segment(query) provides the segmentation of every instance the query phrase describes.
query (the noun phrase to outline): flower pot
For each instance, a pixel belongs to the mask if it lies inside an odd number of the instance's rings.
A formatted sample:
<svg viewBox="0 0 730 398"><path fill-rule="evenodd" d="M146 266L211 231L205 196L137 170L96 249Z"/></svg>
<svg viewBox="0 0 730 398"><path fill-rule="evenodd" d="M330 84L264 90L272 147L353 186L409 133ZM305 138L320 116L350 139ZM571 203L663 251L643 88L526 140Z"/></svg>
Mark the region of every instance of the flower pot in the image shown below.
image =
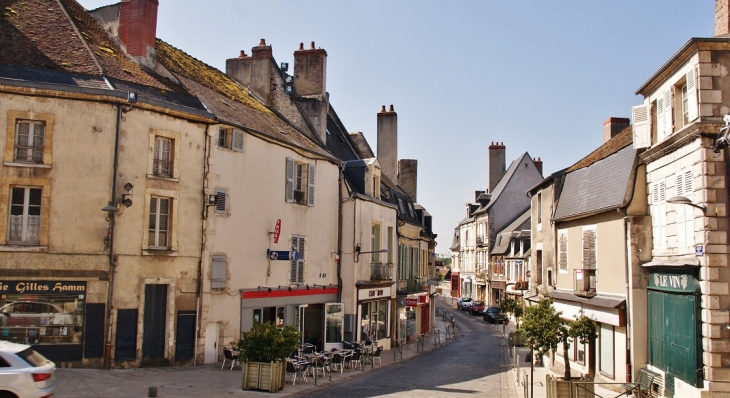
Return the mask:
<svg viewBox="0 0 730 398"><path fill-rule="evenodd" d="M283 362L272 362L268 363L254 362L244 362L242 365L243 372L242 389L247 390L261 390L273 393L283 389L285 380L285 368Z"/></svg>
<svg viewBox="0 0 730 398"><path fill-rule="evenodd" d="M580 378L574 378L570 380L566 380L560 377L555 377L550 374L546 374L546 388L547 398L591 398L595 397L593 380L589 380Z"/></svg>

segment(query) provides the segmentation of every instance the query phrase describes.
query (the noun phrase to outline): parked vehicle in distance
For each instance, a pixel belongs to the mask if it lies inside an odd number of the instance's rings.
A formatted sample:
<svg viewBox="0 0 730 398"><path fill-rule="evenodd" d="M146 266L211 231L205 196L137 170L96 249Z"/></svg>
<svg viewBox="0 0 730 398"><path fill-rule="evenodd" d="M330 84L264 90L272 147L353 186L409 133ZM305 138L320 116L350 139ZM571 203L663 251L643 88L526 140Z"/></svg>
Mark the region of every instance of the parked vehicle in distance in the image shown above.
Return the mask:
<svg viewBox="0 0 730 398"><path fill-rule="evenodd" d="M469 312L473 315L477 315L482 314L485 308L485 303L482 301L472 301L472 303L469 308Z"/></svg>
<svg viewBox="0 0 730 398"><path fill-rule="evenodd" d="M483 319L490 323L502 323L506 319L505 315L501 312L501 308L497 306L488 306L483 313Z"/></svg>
<svg viewBox="0 0 730 398"><path fill-rule="evenodd" d="M461 297L457 302L457 308L463 311L467 311L472 302L472 298L468 297Z"/></svg>
<svg viewBox="0 0 730 398"><path fill-rule="evenodd" d="M56 389L55 364L33 349L29 345L13 343L6 341L0 341L0 389L0 397L37 398L50 397L54 395Z"/></svg>

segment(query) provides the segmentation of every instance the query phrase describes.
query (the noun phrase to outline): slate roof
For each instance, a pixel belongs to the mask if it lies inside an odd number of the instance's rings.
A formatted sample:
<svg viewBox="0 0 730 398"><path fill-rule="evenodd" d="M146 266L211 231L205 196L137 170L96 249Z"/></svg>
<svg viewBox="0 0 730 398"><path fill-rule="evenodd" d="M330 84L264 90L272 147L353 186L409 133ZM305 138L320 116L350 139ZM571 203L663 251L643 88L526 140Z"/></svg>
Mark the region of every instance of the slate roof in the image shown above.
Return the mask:
<svg viewBox="0 0 730 398"><path fill-rule="evenodd" d="M631 145L632 129L628 128L610 140L570 168L565 176L563 186L553 220L565 220L584 215L594 214L601 211L624 206L628 203L633 187L636 166L638 159L637 152Z"/></svg>
<svg viewBox="0 0 730 398"><path fill-rule="evenodd" d="M326 144L325 145L327 151L337 158L344 161L364 158L368 158L360 155L356 149L356 145L339 117L330 103L328 111Z"/></svg>
<svg viewBox="0 0 730 398"><path fill-rule="evenodd" d="M531 209L528 210L519 215L515 220L497 234L496 238L496 242L490 253L490 255L506 254L509 250L513 232L517 231L530 230L531 228Z"/></svg>
<svg viewBox="0 0 730 398"><path fill-rule="evenodd" d="M476 215L484 213L499 200L500 195L504 190L524 159L526 158L532 162L532 157L526 152L514 160L513 161L503 175L491 193L491 199L484 205L480 206L477 210L472 213Z"/></svg>
<svg viewBox="0 0 730 398"><path fill-rule="evenodd" d="M349 160L351 161L344 161L343 174L350 188L356 193L365 194L365 175L368 169L366 162L363 160Z"/></svg>

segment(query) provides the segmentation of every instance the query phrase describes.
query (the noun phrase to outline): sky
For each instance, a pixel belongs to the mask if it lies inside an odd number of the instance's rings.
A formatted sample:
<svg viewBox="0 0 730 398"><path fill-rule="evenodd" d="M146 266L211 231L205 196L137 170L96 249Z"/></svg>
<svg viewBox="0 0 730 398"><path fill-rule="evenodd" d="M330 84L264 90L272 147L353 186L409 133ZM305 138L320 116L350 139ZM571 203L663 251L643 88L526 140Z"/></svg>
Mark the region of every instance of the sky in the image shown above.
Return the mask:
<svg viewBox="0 0 730 398"><path fill-rule="evenodd" d="M466 217L466 203L474 200L474 191L488 187L488 147L493 141L505 144L507 165L524 153L541 158L545 176L576 163L603 143L603 122L610 117L631 117L631 108L644 100L634 92L692 37L713 37L714 0L564 0L478 1L404 0L398 1L284 0L159 0L157 37L212 66L225 71L225 59L237 57L241 49L249 54L262 38L272 47L275 60L293 65L293 52L303 43L327 50L327 87L332 105L349 132L361 131L376 151L376 116L382 105L393 105L398 115L398 158L418 160L418 202L432 215L434 232L438 234L436 252L449 255L455 226ZM106 0L77 0L88 10L119 2Z"/></svg>

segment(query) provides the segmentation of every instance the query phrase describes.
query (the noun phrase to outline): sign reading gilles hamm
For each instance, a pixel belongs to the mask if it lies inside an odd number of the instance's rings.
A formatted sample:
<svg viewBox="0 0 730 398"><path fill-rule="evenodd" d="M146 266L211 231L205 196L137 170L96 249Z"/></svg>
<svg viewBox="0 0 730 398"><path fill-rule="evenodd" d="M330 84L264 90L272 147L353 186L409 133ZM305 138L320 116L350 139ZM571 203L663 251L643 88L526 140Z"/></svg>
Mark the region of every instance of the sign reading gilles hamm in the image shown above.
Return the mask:
<svg viewBox="0 0 730 398"><path fill-rule="evenodd" d="M70 292L75 293L85 293L86 289L86 282L66 281L4 281L0 280L0 294L54 294Z"/></svg>

